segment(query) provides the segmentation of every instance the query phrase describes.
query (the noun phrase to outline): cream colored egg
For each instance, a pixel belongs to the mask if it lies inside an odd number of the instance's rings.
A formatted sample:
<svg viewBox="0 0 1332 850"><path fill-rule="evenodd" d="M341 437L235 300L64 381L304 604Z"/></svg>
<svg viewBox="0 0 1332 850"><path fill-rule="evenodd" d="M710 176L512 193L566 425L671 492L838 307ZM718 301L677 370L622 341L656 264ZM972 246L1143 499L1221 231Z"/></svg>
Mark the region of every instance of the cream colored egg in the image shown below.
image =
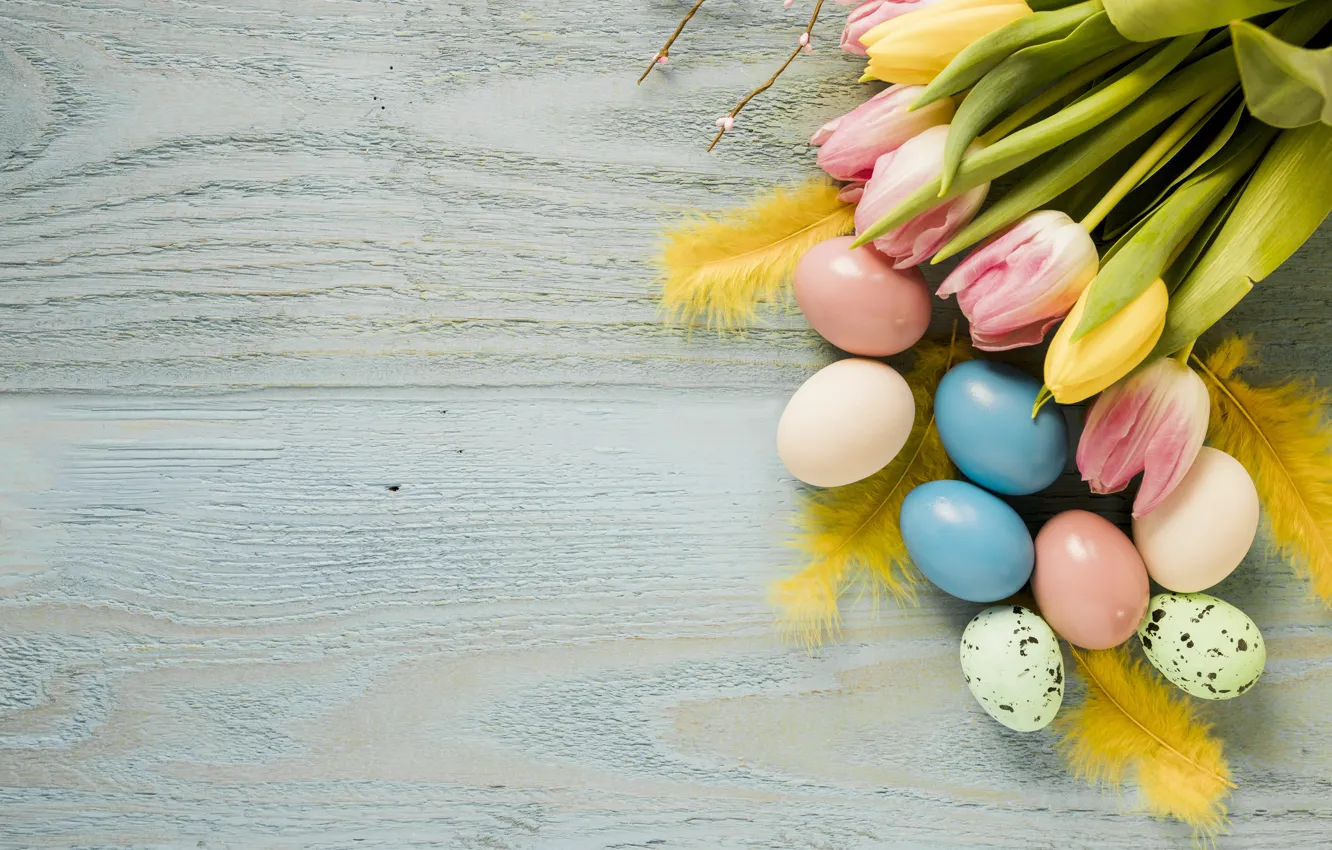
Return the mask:
<svg viewBox="0 0 1332 850"><path fill-rule="evenodd" d="M872 359L851 358L832 363L808 379L789 400L779 424L777 438L779 454L787 469L798 479L814 486L831 487L846 485L872 475L892 461L908 439L915 415L914 401L908 384L893 368Z"/></svg>
<svg viewBox="0 0 1332 850"><path fill-rule="evenodd" d="M1175 490L1151 512L1133 522L1134 541L1152 579L1165 588L1180 593L1192 593L1210 588L1228 576L1244 558L1253 542L1259 521L1259 501L1253 481L1242 465L1227 453L1205 446L1200 451L1190 470Z"/></svg>

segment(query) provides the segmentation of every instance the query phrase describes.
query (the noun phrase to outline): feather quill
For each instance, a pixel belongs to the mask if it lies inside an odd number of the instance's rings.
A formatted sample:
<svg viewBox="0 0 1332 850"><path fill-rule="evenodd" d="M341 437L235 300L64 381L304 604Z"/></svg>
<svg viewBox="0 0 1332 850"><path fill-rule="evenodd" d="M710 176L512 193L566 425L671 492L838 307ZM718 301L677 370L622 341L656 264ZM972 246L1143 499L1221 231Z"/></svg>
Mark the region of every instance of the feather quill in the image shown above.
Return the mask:
<svg viewBox="0 0 1332 850"><path fill-rule="evenodd" d="M1222 342L1206 359L1193 358L1208 386L1211 399L1208 443L1238 459L1252 476L1265 509L1271 539L1277 550L1309 580L1313 591L1325 604L1332 605L1332 430L1325 416L1330 395L1309 381L1289 380L1272 387L1253 387L1235 374L1240 367L1253 365L1248 338L1232 337Z"/></svg>
<svg viewBox="0 0 1332 850"><path fill-rule="evenodd" d="M747 205L717 215L695 214L665 230L659 262L662 270L663 306L677 320L691 323L702 320L710 327L727 331L752 322L759 303L783 300L798 259L816 243L854 231L854 205L838 201L838 188L825 179L814 179L794 188L777 188L753 198Z"/></svg>
<svg viewBox="0 0 1332 850"><path fill-rule="evenodd" d="M898 524L902 501L911 490L924 482L955 477L953 468L940 439L934 418L933 395L944 373L955 364L974 356L971 347L954 336L947 346L922 340L913 350L917 360L905 377L915 401L915 421L904 447L887 467L870 477L847 486L808 492L796 521L796 544L808 559L808 564L799 574L774 584L769 595L785 628L806 648L816 647L839 630L838 599L857 577L867 577L876 594L885 591L900 602L914 602L919 575L909 558Z"/></svg>
<svg viewBox="0 0 1332 850"><path fill-rule="evenodd" d="M1214 836L1226 823L1225 799L1234 786L1220 741L1211 734L1210 726L1199 719L1192 701L1152 673L1141 660L1131 657L1125 645L1110 650L1090 651L1071 648L1086 687L1084 702L1055 721L1061 750L1076 777L1118 788L1131 774L1138 784L1146 809L1155 815L1174 817L1191 825L1202 839Z"/></svg>

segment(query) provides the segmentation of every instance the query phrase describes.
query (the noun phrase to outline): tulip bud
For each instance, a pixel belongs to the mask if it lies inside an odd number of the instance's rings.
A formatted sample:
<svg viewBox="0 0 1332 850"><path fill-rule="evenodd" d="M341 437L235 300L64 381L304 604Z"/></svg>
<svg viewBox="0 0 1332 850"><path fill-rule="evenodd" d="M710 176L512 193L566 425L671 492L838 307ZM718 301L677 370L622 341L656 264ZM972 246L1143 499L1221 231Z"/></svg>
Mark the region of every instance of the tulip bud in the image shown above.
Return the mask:
<svg viewBox="0 0 1332 850"><path fill-rule="evenodd" d="M866 47L860 43L860 38L881 23L911 12L933 5L941 0L869 0L851 11L841 36L840 46L843 51L862 56L866 56Z"/></svg>
<svg viewBox="0 0 1332 850"><path fill-rule="evenodd" d="M954 111L952 100L945 98L913 112L906 111L925 89L921 86L892 86L846 114L827 122L811 139L811 145L821 146L817 163L834 179L845 181L868 180L879 157L894 150L930 127L947 124L951 121Z"/></svg>
<svg viewBox="0 0 1332 850"><path fill-rule="evenodd" d="M1076 341L1071 339L1086 306L1090 286L1084 291L1056 333L1047 352L1044 367L1045 384L1058 403L1069 404L1084 400L1102 391L1126 375L1148 356L1162 332L1169 300L1164 282L1158 278L1141 294L1100 326Z"/></svg>
<svg viewBox="0 0 1332 850"><path fill-rule="evenodd" d="M879 24L860 37L869 58L867 73L869 77L895 83L928 84L964 49L977 40L1033 12L1022 0L943 0L932 5L891 19Z"/></svg>
<svg viewBox="0 0 1332 850"><path fill-rule="evenodd" d="M992 241L975 251L948 276L936 293L942 298L957 293L959 305L969 320L972 343L980 350L1001 351L1037 344L1069 310L1097 275L1099 259L1096 247L1087 231L1063 212L1048 210L1032 213Z"/></svg>
<svg viewBox="0 0 1332 850"><path fill-rule="evenodd" d="M930 127L893 151L879 156L855 211L854 220L858 234L870 227L915 190L938 177L942 169L944 147L948 134L948 125ZM990 186L986 183L924 212L915 218L873 240L874 248L895 260L895 269L914 267L930 257L959 230L967 224L984 203Z"/></svg>
<svg viewBox="0 0 1332 850"><path fill-rule="evenodd" d="M1143 473L1142 482L1134 503L1133 516L1138 519L1151 511L1173 491L1189 470L1204 441L1209 419L1209 394L1201 378L1187 366L1167 357L1131 376L1119 381L1100 395L1090 409L1077 451L1077 466L1094 494L1122 491L1136 474Z"/></svg>

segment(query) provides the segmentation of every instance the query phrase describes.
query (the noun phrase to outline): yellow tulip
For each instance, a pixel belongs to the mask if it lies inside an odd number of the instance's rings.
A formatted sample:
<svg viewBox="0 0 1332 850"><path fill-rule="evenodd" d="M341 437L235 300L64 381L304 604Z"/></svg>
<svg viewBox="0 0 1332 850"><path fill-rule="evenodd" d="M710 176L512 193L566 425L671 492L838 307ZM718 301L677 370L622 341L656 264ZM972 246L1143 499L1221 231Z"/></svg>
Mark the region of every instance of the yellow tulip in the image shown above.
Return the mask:
<svg viewBox="0 0 1332 850"><path fill-rule="evenodd" d="M883 22L862 36L859 41L866 47L869 60L865 78L910 85L925 85L931 82L961 51L980 38L1033 12L1022 0L943 0L937 3Z"/></svg>
<svg viewBox="0 0 1332 850"><path fill-rule="evenodd" d="M1044 366L1045 383L1057 402L1067 404L1084 400L1104 390L1134 369L1152 350L1163 332L1169 299L1165 283L1158 278L1141 294L1100 326L1075 342L1071 338L1081 319L1092 287L1085 290L1060 327L1049 347Z"/></svg>

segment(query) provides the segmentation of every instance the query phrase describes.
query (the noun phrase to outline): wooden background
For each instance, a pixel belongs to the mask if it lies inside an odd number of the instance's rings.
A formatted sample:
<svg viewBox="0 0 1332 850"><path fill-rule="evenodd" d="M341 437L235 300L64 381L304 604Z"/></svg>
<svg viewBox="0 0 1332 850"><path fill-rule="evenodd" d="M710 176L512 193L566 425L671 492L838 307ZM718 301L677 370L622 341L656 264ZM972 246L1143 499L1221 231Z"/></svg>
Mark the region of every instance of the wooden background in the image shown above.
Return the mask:
<svg viewBox="0 0 1332 850"><path fill-rule="evenodd" d="M958 632L977 607L933 594L917 609L852 612L845 640L812 657L781 644L762 593L795 565L782 540L799 491L776 459L772 433L787 395L833 354L794 316L778 314L739 339L687 333L659 322L650 259L659 225L689 207L722 208L758 188L812 173L809 131L863 98L855 61L832 50L843 11L830 3L816 45L711 155L703 153L715 117L766 75L795 38L809 4L784 12L777 0L712 0L678 46L669 69L635 88L637 74L686 6L685 0L521 4L483 0L5 0L0 6L0 622L0 847L15 848L1188 847L1188 830L1131 813L1135 796L1106 794L1071 781L1046 734L1017 735L991 722L967 694L955 661ZM1312 604L1287 568L1257 555L1218 592L1247 610L1266 633L1271 658L1263 685L1242 699L1210 708L1240 782L1227 849L1332 845L1332 614ZM1332 383L1325 328L1332 241L1327 228L1227 320L1257 331L1273 375L1300 370ZM1033 519L1083 500L1073 479L1027 507ZM1094 504L1122 518L1122 498Z"/></svg>

